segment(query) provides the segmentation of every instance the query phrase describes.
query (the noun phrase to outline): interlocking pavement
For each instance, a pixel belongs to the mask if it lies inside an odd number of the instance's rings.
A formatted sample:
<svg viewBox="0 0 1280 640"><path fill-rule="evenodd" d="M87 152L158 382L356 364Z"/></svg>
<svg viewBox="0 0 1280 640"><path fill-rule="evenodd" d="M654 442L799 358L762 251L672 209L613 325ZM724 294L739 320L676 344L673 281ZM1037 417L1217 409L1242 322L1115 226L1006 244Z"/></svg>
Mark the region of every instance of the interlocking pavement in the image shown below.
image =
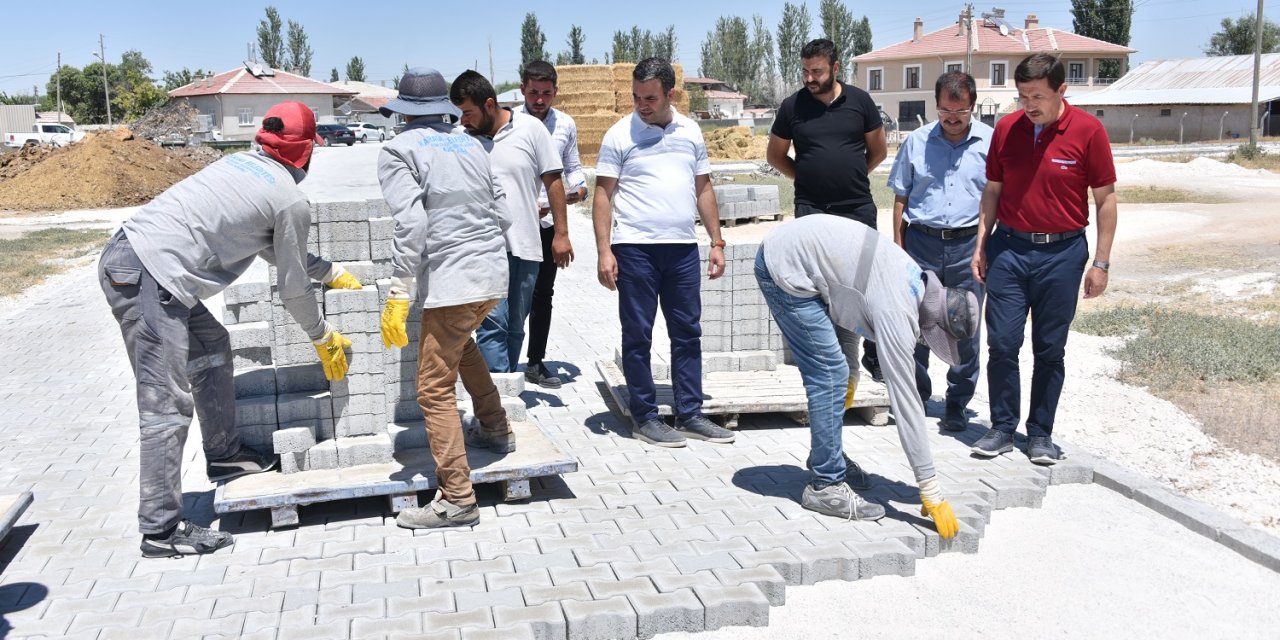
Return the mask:
<svg viewBox="0 0 1280 640"><path fill-rule="evenodd" d="M136 525L138 444L132 379L121 341L90 266L74 271L64 286L42 291L0 323L0 478L7 493L33 489L35 501L0 549L0 636L91 638L451 638L628 638L767 623L770 607L784 606L787 585L914 573L915 562L946 552L976 553L992 509L1038 506L1050 484L1091 481L1091 468L1070 462L1048 469L1032 466L1018 451L989 462L970 458L967 446L981 434L978 424L958 438L930 429L936 464L962 527L957 538L943 542L920 512L915 485L893 427L845 426L845 450L872 475L872 488L863 497L885 504L889 515L879 522L848 522L807 512L797 504L805 482L809 432L782 415L742 416L737 442L726 446L693 441L684 449L660 449L631 439L594 370L594 361L610 358L619 339L615 295L596 284L589 218L578 213L571 219L579 261L558 277L549 362L568 380L561 390L527 389L528 415L580 462L579 472L535 481L531 501L505 504L495 486L480 486L482 520L474 529L425 532L398 529L384 499L351 500L302 507L300 527L270 531L267 511L241 513L217 519L211 508L213 487L205 478L197 428L188 439L183 488L190 515L237 535L234 547L208 556L158 560L140 558Z"/></svg>

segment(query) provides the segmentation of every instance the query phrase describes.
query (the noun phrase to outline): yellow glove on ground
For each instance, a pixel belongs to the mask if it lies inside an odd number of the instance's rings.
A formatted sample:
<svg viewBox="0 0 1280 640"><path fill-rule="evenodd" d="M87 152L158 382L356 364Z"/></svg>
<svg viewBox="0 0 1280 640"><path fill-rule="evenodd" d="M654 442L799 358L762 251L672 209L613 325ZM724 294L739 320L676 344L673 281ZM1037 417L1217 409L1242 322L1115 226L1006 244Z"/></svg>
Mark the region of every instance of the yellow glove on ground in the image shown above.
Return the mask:
<svg viewBox="0 0 1280 640"><path fill-rule="evenodd" d="M386 302L381 317L381 330L384 346L388 348L392 346L403 348L409 343L406 331L406 325L409 312L409 299L389 298Z"/></svg>
<svg viewBox="0 0 1280 640"><path fill-rule="evenodd" d="M922 504L921 515L931 517L940 536L944 539L951 539L959 532L959 524L953 510L947 501L943 499L940 485L936 476L920 482L920 495Z"/></svg>
<svg viewBox="0 0 1280 640"><path fill-rule="evenodd" d="M351 341L343 336L336 330L331 330L319 340L313 343L323 367L326 378L330 381L338 381L344 378L348 369L348 364L344 350L352 345Z"/></svg>
<svg viewBox="0 0 1280 640"><path fill-rule="evenodd" d="M363 286L355 276L345 270L326 285L334 289L349 289L358 290L363 289Z"/></svg>
<svg viewBox="0 0 1280 640"><path fill-rule="evenodd" d="M844 401L844 408L846 411L853 408L854 398L859 378L859 374L855 373L849 377L847 390Z"/></svg>

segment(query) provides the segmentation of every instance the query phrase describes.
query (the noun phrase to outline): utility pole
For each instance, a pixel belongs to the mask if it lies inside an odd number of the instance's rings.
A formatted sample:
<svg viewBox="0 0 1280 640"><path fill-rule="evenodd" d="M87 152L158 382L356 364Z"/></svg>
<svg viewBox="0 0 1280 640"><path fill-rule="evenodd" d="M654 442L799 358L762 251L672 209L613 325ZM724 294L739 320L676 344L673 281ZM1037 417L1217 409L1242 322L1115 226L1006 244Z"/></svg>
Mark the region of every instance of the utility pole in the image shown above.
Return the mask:
<svg viewBox="0 0 1280 640"><path fill-rule="evenodd" d="M100 33L100 49L98 56L102 63L104 87L104 93L106 101L107 122L109 129L112 125L112 119L110 102L109 87L107 72L107 62L105 58L104 36Z"/></svg>
<svg viewBox="0 0 1280 640"><path fill-rule="evenodd" d="M496 82L494 75L493 59L492 46L492 40L491 35L488 40L489 64L489 75L488 77L491 82ZM1263 0L1259 0L1260 3ZM1256 113L1255 118L1256 120Z"/></svg>
<svg viewBox="0 0 1280 640"><path fill-rule="evenodd" d="M1256 28L1254 54L1254 63L1252 89L1251 120L1250 129L1250 146L1257 148L1260 133L1259 112L1260 59L1265 21L1263 16L1264 0L1258 0L1256 16Z"/></svg>
<svg viewBox="0 0 1280 640"><path fill-rule="evenodd" d="M965 44L966 55L965 72L971 75L975 74L972 67L973 49L972 44L975 36L972 32L973 3L966 4L963 20L965 20L964 31L966 37Z"/></svg>
<svg viewBox="0 0 1280 640"><path fill-rule="evenodd" d="M56 90L57 95L56 102L58 113L58 123L61 124L61 119L63 112L63 107L61 97L61 92L60 88L61 84L61 57L59 51L57 55Z"/></svg>

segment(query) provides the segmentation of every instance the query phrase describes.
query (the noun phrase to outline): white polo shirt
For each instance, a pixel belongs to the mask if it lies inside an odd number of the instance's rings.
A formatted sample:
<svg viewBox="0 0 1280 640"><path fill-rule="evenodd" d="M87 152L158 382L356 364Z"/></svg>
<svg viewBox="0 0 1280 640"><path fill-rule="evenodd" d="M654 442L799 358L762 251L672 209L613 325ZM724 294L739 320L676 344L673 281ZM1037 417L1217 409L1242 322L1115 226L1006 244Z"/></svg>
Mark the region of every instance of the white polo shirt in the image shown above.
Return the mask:
<svg viewBox="0 0 1280 640"><path fill-rule="evenodd" d="M559 155L543 122L533 116L509 109L511 116L509 123L494 136L490 156L492 168L506 196L507 205L512 224L505 234L508 251L516 257L537 262L543 261L538 212L538 196L543 187L542 176L551 173L560 173L563 168Z"/></svg>
<svg viewBox="0 0 1280 640"><path fill-rule="evenodd" d="M697 243L694 221L698 214L694 177L712 173L701 129L695 122L673 110L673 119L666 128L644 123L636 113L624 118L607 130L600 147L596 167L596 175L618 179L613 201L614 222L612 244Z"/></svg>
<svg viewBox="0 0 1280 640"><path fill-rule="evenodd" d="M568 114L550 107L544 122L551 136L554 147L558 150L561 160L564 174L562 178L566 194L586 186L585 175L580 160L576 122ZM550 228L554 225L550 214L540 217L541 228ZM540 208L548 207L549 203L544 189L540 191L538 203ZM520 112L529 115L527 103Z"/></svg>

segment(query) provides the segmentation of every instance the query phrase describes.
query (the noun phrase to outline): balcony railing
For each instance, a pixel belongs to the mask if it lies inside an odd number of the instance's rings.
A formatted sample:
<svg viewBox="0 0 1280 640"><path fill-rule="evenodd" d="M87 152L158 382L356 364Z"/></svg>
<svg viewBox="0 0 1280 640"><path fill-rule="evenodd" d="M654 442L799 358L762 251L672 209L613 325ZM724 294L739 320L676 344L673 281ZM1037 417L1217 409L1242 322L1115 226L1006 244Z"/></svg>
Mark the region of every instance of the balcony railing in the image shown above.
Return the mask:
<svg viewBox="0 0 1280 640"><path fill-rule="evenodd" d="M1068 77L1067 82L1068 86L1106 86L1116 82L1117 78L1082 77Z"/></svg>

